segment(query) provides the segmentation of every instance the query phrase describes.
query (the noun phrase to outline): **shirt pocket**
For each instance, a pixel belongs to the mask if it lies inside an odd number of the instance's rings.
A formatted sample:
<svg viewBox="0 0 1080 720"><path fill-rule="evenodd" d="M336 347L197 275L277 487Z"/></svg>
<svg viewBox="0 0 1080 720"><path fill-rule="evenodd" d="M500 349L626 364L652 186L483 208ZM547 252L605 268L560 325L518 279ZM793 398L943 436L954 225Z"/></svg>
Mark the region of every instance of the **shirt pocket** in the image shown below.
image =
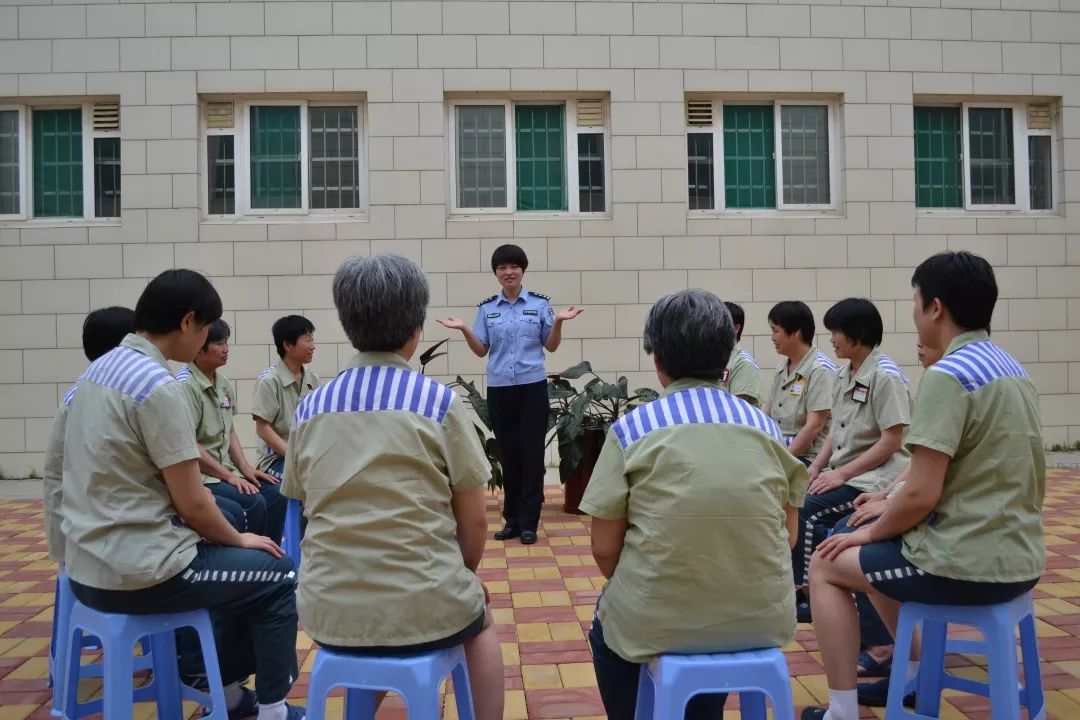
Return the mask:
<svg viewBox="0 0 1080 720"><path fill-rule="evenodd" d="M542 326L539 318L535 316L523 316L521 323L521 328L519 332L524 336L531 339L540 337Z"/></svg>

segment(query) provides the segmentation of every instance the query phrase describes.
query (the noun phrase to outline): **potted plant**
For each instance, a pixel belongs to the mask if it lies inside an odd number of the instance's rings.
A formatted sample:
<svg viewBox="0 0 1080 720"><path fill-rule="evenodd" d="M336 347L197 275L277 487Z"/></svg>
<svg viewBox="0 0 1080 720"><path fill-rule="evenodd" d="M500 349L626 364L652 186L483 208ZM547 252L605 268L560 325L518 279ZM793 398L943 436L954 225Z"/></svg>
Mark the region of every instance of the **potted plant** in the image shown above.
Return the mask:
<svg viewBox="0 0 1080 720"><path fill-rule="evenodd" d="M609 382L593 371L587 360L549 377L548 391L550 404L548 429L555 429L551 440L557 440L560 459L560 479L564 485L564 511L580 515L579 504L587 486L608 429L617 420L638 405L655 400L658 396L657 392L648 388L639 388L630 393L626 376L619 376L614 383ZM579 391L568 381L581 379L586 376L592 377Z"/></svg>

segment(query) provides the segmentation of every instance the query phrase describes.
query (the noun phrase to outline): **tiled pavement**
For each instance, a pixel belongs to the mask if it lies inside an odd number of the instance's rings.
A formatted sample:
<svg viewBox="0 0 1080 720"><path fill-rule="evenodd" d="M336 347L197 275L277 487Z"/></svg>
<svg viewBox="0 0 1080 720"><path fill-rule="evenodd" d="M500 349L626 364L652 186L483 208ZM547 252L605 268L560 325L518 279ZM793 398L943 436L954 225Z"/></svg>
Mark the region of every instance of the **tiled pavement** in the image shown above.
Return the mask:
<svg viewBox="0 0 1080 720"><path fill-rule="evenodd" d="M537 546L490 543L480 571L489 588L506 666L506 720L603 717L603 711L596 688L585 634L603 581L590 555L588 518L563 514L557 493L550 492L543 518L543 533ZM48 719L47 662L54 570L45 553L39 501L0 501L0 720ZM1036 590L1040 646L1049 717L1064 720L1080 719L1080 470L1050 470L1045 516L1049 569ZM826 699L827 689L812 627L802 626L787 653L796 705L801 706ZM949 693L942 709L942 719L989 717L986 699ZM315 654L311 640L301 634L298 651L304 671L292 694L302 703ZM985 677L984 669L965 656L952 656L949 663L964 675ZM401 704L391 697L379 718L403 717ZM136 719L147 720L154 716L152 705L139 705ZM499 521L495 497L489 503L491 525ZM341 699L331 700L331 710L340 714ZM883 712L864 710L864 717L883 717ZM95 692L97 688L88 683L83 692ZM446 717L455 717L450 703Z"/></svg>

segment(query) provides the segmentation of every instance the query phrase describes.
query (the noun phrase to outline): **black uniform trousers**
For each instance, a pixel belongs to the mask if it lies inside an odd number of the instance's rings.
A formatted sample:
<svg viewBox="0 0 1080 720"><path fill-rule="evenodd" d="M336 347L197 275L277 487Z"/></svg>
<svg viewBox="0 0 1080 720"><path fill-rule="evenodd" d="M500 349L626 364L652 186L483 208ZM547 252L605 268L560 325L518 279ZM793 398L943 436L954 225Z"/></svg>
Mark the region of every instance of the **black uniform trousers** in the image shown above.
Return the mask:
<svg viewBox="0 0 1080 720"><path fill-rule="evenodd" d="M544 454L548 415L547 381L543 380L528 384L488 388L487 402L495 436L500 448L503 477L504 500L503 515L507 525L522 531L537 531L543 499L545 469Z"/></svg>

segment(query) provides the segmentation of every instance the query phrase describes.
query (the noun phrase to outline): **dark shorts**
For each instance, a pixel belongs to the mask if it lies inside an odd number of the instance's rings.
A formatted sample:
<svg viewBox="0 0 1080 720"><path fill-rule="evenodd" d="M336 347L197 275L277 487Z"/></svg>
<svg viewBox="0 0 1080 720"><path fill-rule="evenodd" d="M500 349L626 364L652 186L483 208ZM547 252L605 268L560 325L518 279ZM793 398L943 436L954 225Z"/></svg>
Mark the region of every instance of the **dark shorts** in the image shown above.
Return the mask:
<svg viewBox="0 0 1080 720"><path fill-rule="evenodd" d="M899 538L865 545L860 548L859 560L862 571L875 590L888 597L898 601L942 605L971 605L976 606L991 605L1010 601L1031 590L1038 583L1038 578L1026 581L1005 583L968 581L936 576L919 569L904 557L901 551L903 539Z"/></svg>
<svg viewBox="0 0 1080 720"><path fill-rule="evenodd" d="M367 656L400 656L426 653L453 648L478 635L483 630L487 611L485 610L479 617L464 629L457 633L442 639L412 645L398 646L379 646L357 647L339 646L320 643L321 647L344 654Z"/></svg>

